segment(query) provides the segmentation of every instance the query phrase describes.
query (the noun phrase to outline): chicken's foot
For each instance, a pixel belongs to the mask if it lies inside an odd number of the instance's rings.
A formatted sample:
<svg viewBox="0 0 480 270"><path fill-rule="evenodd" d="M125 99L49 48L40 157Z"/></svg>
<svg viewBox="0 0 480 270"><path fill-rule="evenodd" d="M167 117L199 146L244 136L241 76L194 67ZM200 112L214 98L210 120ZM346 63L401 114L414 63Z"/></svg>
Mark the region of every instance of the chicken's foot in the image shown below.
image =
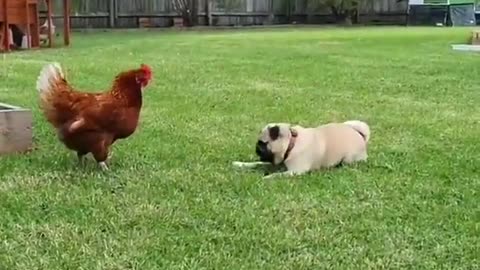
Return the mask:
<svg viewBox="0 0 480 270"><path fill-rule="evenodd" d="M108 168L107 164L103 161L98 163L101 169L105 171L109 170L108 169Z"/></svg>

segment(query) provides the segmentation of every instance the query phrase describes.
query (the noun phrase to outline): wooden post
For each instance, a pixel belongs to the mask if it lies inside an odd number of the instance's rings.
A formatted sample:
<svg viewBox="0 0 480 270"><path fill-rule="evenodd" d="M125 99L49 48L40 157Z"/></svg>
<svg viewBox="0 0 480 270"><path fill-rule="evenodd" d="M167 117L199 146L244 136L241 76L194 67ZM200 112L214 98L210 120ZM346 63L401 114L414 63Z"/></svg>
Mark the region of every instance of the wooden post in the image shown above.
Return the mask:
<svg viewBox="0 0 480 270"><path fill-rule="evenodd" d="M64 0L63 7L64 5L64 44L67 46L71 45L70 44L70 35L71 31L70 20L70 0Z"/></svg>
<svg viewBox="0 0 480 270"><path fill-rule="evenodd" d="M52 0L46 0L47 4L47 20L48 30L48 34L47 34L49 42L49 46L50 48L53 47L53 43L52 28Z"/></svg>
<svg viewBox="0 0 480 270"><path fill-rule="evenodd" d="M252 0L247 0L246 3L246 11L247 13L255 11L254 10L254 1Z"/></svg>
<svg viewBox="0 0 480 270"><path fill-rule="evenodd" d="M111 28L115 28L115 19L116 15L115 4L115 0L110 0L109 3L109 27Z"/></svg>
<svg viewBox="0 0 480 270"><path fill-rule="evenodd" d="M35 15L33 19L33 23L34 27L31 29L32 37L31 39L32 47L39 47L40 45L40 33L39 35L40 29L40 23L38 13L39 15L38 7L39 3L37 2L35 3L32 4L32 5L34 9L34 13Z"/></svg>
<svg viewBox="0 0 480 270"><path fill-rule="evenodd" d="M10 38L9 31L9 25L7 9L8 4L8 0L4 0L3 3L4 4L3 8L4 14L4 26L3 24L4 32L4 48L6 52L10 51L10 46L9 42Z"/></svg>
<svg viewBox="0 0 480 270"><path fill-rule="evenodd" d="M4 50L3 48L4 44L5 32L4 34L3 28L4 26L2 22L0 22L0 52L3 52Z"/></svg>
<svg viewBox="0 0 480 270"><path fill-rule="evenodd" d="M269 3L269 23L272 24L273 24L274 20L274 0L270 0Z"/></svg>
<svg viewBox="0 0 480 270"><path fill-rule="evenodd" d="M213 4L212 0L206 0L206 3L207 7L206 6L207 14L208 24L209 26L213 26L213 19L212 14Z"/></svg>
<svg viewBox="0 0 480 270"><path fill-rule="evenodd" d="M31 49L31 28L30 13L31 15L30 9L30 5L29 1L27 1L25 2L26 18L26 28L27 44L27 48L30 49Z"/></svg>
<svg viewBox="0 0 480 270"><path fill-rule="evenodd" d="M194 26L198 24L198 6L197 4L198 0L191 0L190 3L191 12L190 16L191 18L191 22L192 26Z"/></svg>
<svg viewBox="0 0 480 270"><path fill-rule="evenodd" d="M289 23L291 23L291 11L292 7L291 0L287 0L287 18Z"/></svg>

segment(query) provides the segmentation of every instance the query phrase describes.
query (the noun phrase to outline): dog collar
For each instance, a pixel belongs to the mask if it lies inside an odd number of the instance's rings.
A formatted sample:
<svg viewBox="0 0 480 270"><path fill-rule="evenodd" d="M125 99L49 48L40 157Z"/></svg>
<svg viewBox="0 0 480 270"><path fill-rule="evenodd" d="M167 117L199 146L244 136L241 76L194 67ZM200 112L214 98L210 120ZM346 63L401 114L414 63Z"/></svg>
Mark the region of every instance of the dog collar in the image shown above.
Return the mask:
<svg viewBox="0 0 480 270"><path fill-rule="evenodd" d="M296 131L291 130L291 136L288 147L284 155L283 160L284 162L288 157L289 155L293 148L294 148L297 136L298 135Z"/></svg>

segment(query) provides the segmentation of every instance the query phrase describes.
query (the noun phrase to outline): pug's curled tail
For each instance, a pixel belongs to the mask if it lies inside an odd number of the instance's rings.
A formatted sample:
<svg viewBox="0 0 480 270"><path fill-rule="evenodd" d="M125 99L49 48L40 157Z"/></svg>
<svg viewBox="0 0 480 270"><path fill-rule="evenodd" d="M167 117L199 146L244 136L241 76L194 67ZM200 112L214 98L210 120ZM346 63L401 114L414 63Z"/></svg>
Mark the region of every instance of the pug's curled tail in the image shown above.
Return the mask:
<svg viewBox="0 0 480 270"><path fill-rule="evenodd" d="M370 129L367 123L357 120L350 120L343 123L351 127L361 134L364 138L366 142L368 142L370 138Z"/></svg>

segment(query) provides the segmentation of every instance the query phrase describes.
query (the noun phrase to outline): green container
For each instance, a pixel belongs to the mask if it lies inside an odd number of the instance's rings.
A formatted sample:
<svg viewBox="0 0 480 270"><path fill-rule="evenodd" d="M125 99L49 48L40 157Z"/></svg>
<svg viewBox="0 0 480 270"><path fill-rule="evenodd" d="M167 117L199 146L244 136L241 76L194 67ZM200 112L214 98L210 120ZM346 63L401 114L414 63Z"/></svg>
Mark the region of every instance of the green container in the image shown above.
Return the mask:
<svg viewBox="0 0 480 270"><path fill-rule="evenodd" d="M450 0L449 3L452 4L474 4L475 2L475 0Z"/></svg>
<svg viewBox="0 0 480 270"><path fill-rule="evenodd" d="M441 5L448 5L449 3L449 1L447 0L424 0L424 4L428 4ZM462 0L458 0L460 1Z"/></svg>

